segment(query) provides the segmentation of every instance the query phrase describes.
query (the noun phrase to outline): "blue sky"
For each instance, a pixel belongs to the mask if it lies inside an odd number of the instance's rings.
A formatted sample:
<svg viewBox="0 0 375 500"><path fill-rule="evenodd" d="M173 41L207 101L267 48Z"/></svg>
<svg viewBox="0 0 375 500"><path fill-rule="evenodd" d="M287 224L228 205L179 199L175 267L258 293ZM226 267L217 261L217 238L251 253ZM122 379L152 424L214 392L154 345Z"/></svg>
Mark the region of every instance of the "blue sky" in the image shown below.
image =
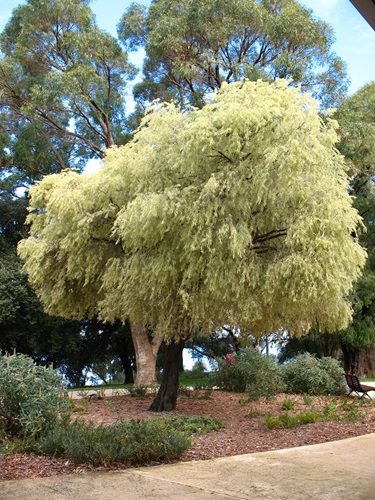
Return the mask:
<svg viewBox="0 0 375 500"><path fill-rule="evenodd" d="M335 52L347 63L348 71L352 84L349 93L353 93L366 83L375 80L375 33L354 7L349 0L299 0L301 4L313 10L316 16L326 21L333 27L336 37L334 48ZM96 15L98 25L116 36L116 26L123 12L132 0L92 0L91 7ZM16 6L24 2L17 0L0 0L0 30L2 30L12 11ZM149 4L149 0L138 0L138 3ZM141 63L139 56L134 62Z"/></svg>

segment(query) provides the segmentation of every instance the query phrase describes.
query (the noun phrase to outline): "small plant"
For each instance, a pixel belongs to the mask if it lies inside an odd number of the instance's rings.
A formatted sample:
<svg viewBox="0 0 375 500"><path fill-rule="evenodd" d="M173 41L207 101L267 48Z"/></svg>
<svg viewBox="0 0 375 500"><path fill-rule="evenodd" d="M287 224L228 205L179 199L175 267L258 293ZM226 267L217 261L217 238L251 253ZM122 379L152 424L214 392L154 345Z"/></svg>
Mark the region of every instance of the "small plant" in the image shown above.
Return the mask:
<svg viewBox="0 0 375 500"><path fill-rule="evenodd" d="M280 416L281 428L294 428L300 424L299 417L298 415L294 415L287 412L285 413L284 413Z"/></svg>
<svg viewBox="0 0 375 500"><path fill-rule="evenodd" d="M261 412L256 410L251 409L247 415L247 417L251 419L253 418L257 418L265 415Z"/></svg>
<svg viewBox="0 0 375 500"><path fill-rule="evenodd" d="M314 402L313 398L307 394L305 393L303 393L303 400L305 404L309 406L313 406Z"/></svg>
<svg viewBox="0 0 375 500"><path fill-rule="evenodd" d="M342 418L346 420L352 421L356 421L364 417L363 404L364 400L362 399L358 400L354 399L350 401L346 398L343 402L341 406L342 412Z"/></svg>
<svg viewBox="0 0 375 500"><path fill-rule="evenodd" d="M266 415L264 421L265 424L268 429L271 429L280 428L280 417L278 416Z"/></svg>
<svg viewBox="0 0 375 500"><path fill-rule="evenodd" d="M300 425L304 425L310 423L315 423L318 419L320 415L316 412L312 411L312 412L302 411L296 415L291 414L287 412L279 416L275 416L269 415L266 416L264 422L268 429L277 429L294 428Z"/></svg>
<svg viewBox="0 0 375 500"><path fill-rule="evenodd" d="M193 434L206 434L212 431L216 431L221 429L225 427L224 423L219 420L206 416L192 416L188 417L184 416L176 416L178 417L173 417L168 420L169 424L173 430L177 430L186 434L190 436Z"/></svg>
<svg viewBox="0 0 375 500"><path fill-rule="evenodd" d="M293 410L295 406L295 402L289 398L287 397L285 397L282 403L282 409L285 410Z"/></svg>
<svg viewBox="0 0 375 500"><path fill-rule="evenodd" d="M196 389L195 387L194 393L196 394L196 398L200 400L208 400L212 399L212 393L213 389L208 387L197 387Z"/></svg>
<svg viewBox="0 0 375 500"><path fill-rule="evenodd" d="M308 412L304 410L299 413L298 417L298 421L300 425L306 425L304 424L314 423L319 419L319 415L317 412L313 411Z"/></svg>
<svg viewBox="0 0 375 500"><path fill-rule="evenodd" d="M252 401L250 397L246 396L239 398L239 403L241 406L245 406L251 403Z"/></svg>
<svg viewBox="0 0 375 500"><path fill-rule="evenodd" d="M147 396L147 387L145 386L133 386L128 388L130 396L133 397L135 397L139 399L145 399Z"/></svg>
<svg viewBox="0 0 375 500"><path fill-rule="evenodd" d="M337 405L332 401L328 401L323 410L323 419L326 420L338 420L339 418L339 413Z"/></svg>
<svg viewBox="0 0 375 500"><path fill-rule="evenodd" d="M79 404L76 404L76 403L73 398L69 397L68 396L68 400L71 406L71 412L74 413L86 413L89 407L89 401L87 398L83 399L81 399Z"/></svg>

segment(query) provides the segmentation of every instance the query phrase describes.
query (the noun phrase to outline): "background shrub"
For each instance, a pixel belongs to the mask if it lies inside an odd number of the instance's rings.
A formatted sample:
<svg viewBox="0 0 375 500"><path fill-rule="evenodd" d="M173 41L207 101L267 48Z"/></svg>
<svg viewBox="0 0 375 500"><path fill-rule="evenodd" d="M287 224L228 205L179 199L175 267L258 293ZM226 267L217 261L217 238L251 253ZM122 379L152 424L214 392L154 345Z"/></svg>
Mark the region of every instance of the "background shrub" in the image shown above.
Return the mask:
<svg viewBox="0 0 375 500"><path fill-rule="evenodd" d="M345 384L343 374L343 370L340 364L337 360L328 357L318 358L308 353L305 353L298 356L283 366L283 376L288 392L293 393L304 393L312 395L330 394L337 395L345 393Z"/></svg>
<svg viewBox="0 0 375 500"><path fill-rule="evenodd" d="M56 425L59 415L63 418L70 414L71 406L66 395L61 379L57 371L46 367L37 366L31 358L21 354L0 357L0 423L5 433L26 438L51 429Z"/></svg>
<svg viewBox="0 0 375 500"><path fill-rule="evenodd" d="M273 356L265 357L257 350L252 347L241 349L233 363L221 360L218 361L218 369L213 375L214 383L221 388L229 391L240 392L246 392L252 400L262 397L269 397L279 392L283 392L284 388L280 365L277 364Z"/></svg>

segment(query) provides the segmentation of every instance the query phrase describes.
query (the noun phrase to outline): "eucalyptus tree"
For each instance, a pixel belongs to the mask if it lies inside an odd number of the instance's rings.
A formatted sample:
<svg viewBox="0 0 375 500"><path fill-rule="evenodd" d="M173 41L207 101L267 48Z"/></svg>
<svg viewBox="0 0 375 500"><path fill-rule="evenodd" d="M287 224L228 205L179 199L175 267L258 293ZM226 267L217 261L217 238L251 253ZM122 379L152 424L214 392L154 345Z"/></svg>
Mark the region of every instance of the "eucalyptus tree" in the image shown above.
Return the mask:
<svg viewBox="0 0 375 500"><path fill-rule="evenodd" d="M88 0L28 0L26 4L16 8L0 37L0 47L2 55L0 62L0 94L2 153L2 168L23 170L28 181L27 173L31 174L32 179L70 167L81 168L89 158L104 158L103 148L123 143L125 139L124 120L124 93L127 83L135 76L136 70L128 61L127 54L121 48L114 37L98 28Z"/></svg>
<svg viewBox="0 0 375 500"><path fill-rule="evenodd" d="M148 9L143 5L133 3L125 12L118 26L118 36L128 51L143 47L146 53L143 69L144 80L135 86L134 95L140 104L159 98L164 101L175 100L181 104L189 103L201 107L214 90L220 88L223 82L228 83L246 78L255 80L259 78L273 81L278 78L290 79L312 93L322 102L325 107L335 105L345 96L348 84L345 64L332 50L334 36L331 26L316 18L311 11L294 0L154 0Z"/></svg>
<svg viewBox="0 0 375 500"><path fill-rule="evenodd" d="M375 173L375 82L366 85L343 103L336 111L336 117L340 125L340 140L338 147L347 159L351 178L350 191L355 198L354 205L362 216L367 231L362 233L360 239L362 245L366 248L368 255L367 263L362 276L355 287L352 297L354 312L353 322L340 335L345 364L345 368L363 374L369 373L374 363L375 355L375 230L374 226L375 216L375 193L374 189Z"/></svg>
<svg viewBox="0 0 375 500"><path fill-rule="evenodd" d="M178 364L174 361L187 339L197 332L207 334L224 324L235 324L243 331L258 335L283 327L296 336L305 334L317 321L329 332L345 327L351 317L351 307L346 297L365 262L365 250L356 242L361 220L348 193L343 157L334 149L337 138L332 120L325 125L319 117L317 102L280 80L272 84L260 81L224 85L202 109L183 112L174 104L156 104L150 108L133 140L123 147L108 149L103 169L91 176L68 172L48 177L30 190L30 236L18 246L31 280L48 312L71 317L99 315L108 322L129 317L134 324L149 325L156 338L163 338L170 347L162 383L151 409L161 411L175 408L178 384Z"/></svg>
<svg viewBox="0 0 375 500"><path fill-rule="evenodd" d="M103 158L103 148L126 142L124 95L127 84L135 76L135 69L128 61L127 55L112 36L98 28L88 0L30 0L16 8L0 37L0 199L2 208L6 208L2 214L10 217L4 228L15 223L7 207L23 207L26 200L18 199L20 187L25 189L44 176L69 168L81 170L89 158ZM30 355L47 358L58 364L56 348L60 334L60 352L64 351L64 343L69 344L70 331L80 343L78 322L73 333L68 321L64 338L61 319L46 317L31 288L26 286L20 269L21 263L16 261L14 248L20 236L9 240L6 257L1 256L1 268L13 271L12 286L7 287L6 299L11 301L10 315L1 318L1 348L13 346ZM79 355L77 346L62 361L66 366L81 357L83 367L87 361L88 348L84 356ZM133 353L124 352L125 343L115 342L130 377L129 362ZM80 366L76 365L74 378L79 379ZM101 327L94 321L91 328L96 329ZM2 241L9 234L2 231ZM49 338L41 340L41 333ZM88 329L82 322L82 330ZM9 275L4 270L2 277Z"/></svg>

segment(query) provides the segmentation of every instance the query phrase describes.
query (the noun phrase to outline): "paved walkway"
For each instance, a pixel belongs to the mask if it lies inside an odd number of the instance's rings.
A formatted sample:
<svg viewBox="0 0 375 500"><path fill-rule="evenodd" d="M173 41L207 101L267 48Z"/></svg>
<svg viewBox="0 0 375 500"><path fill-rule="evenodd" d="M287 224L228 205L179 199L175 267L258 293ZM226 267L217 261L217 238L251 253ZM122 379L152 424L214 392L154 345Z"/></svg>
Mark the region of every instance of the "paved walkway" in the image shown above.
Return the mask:
<svg viewBox="0 0 375 500"><path fill-rule="evenodd" d="M150 499L157 500L171 499L176 500L186 500L193 498L197 500L246 499L297 500L375 500L375 433L364 436L328 443L276 451L209 460L127 470L119 472L80 474L28 480L0 482L0 500L7 500L138 500Z"/></svg>
<svg viewBox="0 0 375 500"><path fill-rule="evenodd" d="M92 388L94 389L87 388L83 390L79 391L68 391L68 395L73 399L91 398L100 397L123 396L130 394L129 390L124 388L114 389L107 389L104 387L102 388ZM374 391L370 391L370 396L375 400L375 382L364 382L366 385L374 387ZM157 392L157 388L149 388L148 391L149 393L153 393ZM189 389L193 390L193 386Z"/></svg>

